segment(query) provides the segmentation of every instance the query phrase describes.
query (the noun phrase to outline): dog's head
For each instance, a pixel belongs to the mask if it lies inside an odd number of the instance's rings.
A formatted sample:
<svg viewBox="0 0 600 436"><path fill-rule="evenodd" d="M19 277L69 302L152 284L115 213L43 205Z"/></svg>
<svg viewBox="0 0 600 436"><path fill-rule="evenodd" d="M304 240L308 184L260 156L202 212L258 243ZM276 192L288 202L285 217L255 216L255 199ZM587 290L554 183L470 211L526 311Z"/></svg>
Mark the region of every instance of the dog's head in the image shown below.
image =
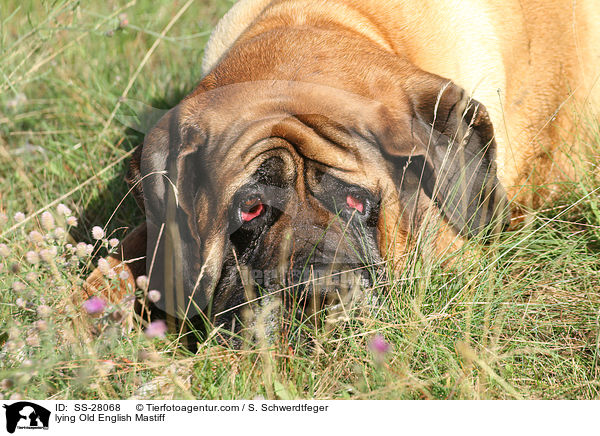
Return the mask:
<svg viewBox="0 0 600 436"><path fill-rule="evenodd" d="M383 260L398 259L410 247L409 238L428 221L440 224L439 232L465 236L478 235L506 221L506 200L495 174L493 130L484 107L447 80L425 73L406 82L392 102L313 83L290 81L252 81L216 87L203 86L165 115L148 135L131 169L148 222L147 268L153 287L163 290L164 310L173 315L209 310L214 314L242 304L249 299L248 290L252 285L267 293L287 288L286 294L317 294L325 300L353 280L368 284L374 267L380 266ZM294 286L307 280L312 286ZM340 276L341 280L324 278Z"/></svg>

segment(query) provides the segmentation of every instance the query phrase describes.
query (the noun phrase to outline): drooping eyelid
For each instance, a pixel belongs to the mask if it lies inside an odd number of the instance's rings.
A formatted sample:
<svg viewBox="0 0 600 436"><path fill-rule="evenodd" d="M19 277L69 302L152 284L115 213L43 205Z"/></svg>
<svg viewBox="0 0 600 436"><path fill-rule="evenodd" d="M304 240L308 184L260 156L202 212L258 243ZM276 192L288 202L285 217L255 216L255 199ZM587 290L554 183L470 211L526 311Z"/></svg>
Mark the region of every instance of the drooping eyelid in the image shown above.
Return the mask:
<svg viewBox="0 0 600 436"><path fill-rule="evenodd" d="M321 195L325 195L329 193L337 194L344 197L348 194L351 194L357 197L370 201L376 198L376 195L368 189L364 187L347 181L325 172L318 177L320 180L319 187L311 187L311 191Z"/></svg>
<svg viewBox="0 0 600 436"><path fill-rule="evenodd" d="M343 213L348 209L347 196L351 195L360 199L363 204L363 211L359 215L364 216L372 215L371 213L379 202L378 197L372 192L364 187L353 184L327 173L322 173L312 180L319 181L318 186L308 186L309 192L324 206L332 213L336 214Z"/></svg>

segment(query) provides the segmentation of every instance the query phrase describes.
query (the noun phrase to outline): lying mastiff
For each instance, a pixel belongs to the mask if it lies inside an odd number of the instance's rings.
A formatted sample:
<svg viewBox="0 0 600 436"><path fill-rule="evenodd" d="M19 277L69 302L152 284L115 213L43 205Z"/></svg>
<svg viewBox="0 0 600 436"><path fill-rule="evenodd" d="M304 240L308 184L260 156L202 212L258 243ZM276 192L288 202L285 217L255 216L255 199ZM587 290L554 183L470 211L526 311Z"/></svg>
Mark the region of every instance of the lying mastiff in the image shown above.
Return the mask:
<svg viewBox="0 0 600 436"><path fill-rule="evenodd" d="M219 23L206 46L203 62L204 76L197 88L158 122L132 160L128 179L147 220L124 240L119 256L110 257L111 265L129 270L132 278L118 290L108 290L97 270L88 281L88 289L121 295L140 273L150 276L150 287L162 291L156 310L174 318L201 316L233 325L240 307L265 295L284 295L297 302L307 297L330 302L351 287L368 288L381 264L401 269L405 255L413 248L416 235L428 235L429 256L438 256L461 245L465 238L484 237L507 227L512 210L541 206L571 176L580 153L579 115L598 116L600 85L595 87L600 69L600 5L590 0L240 0Z"/></svg>

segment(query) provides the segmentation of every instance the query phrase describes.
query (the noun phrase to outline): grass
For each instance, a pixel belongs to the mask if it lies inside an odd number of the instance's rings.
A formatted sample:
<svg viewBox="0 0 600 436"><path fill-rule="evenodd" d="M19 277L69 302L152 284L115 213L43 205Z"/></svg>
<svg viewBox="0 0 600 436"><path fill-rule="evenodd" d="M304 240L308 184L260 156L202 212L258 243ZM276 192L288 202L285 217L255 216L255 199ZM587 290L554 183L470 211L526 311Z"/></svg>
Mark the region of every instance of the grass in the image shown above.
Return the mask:
<svg viewBox="0 0 600 436"><path fill-rule="evenodd" d="M571 183L567 194L543 211L534 213L517 229L506 233L486 248L468 244L464 252L481 251L476 257L460 256L449 266L414 255L403 273L377 285L380 303L369 310L357 309L325 328L301 327L314 340L310 348L293 340L235 350L223 348L208 339L194 355L180 348L176 336L148 339L139 324L118 318L128 308L111 306L102 318L85 317L71 295L93 258L106 253L108 245L91 239L91 226L107 224L108 235L118 238L143 219L122 181L129 153L142 139L143 135L118 123L131 101L166 110L178 102L199 80L202 48L217 19L231 6L232 1L196 0L175 20L187 3L142 1L91 3L67 0L18 2L10 0L0 4L0 211L8 217L0 226L0 398L64 399L151 398L301 398L420 399L599 398L600 345L600 210L597 180L585 173ZM56 204L65 203L79 222L69 227ZM391 345L390 352L375 352L369 347L375 336ZM597 134L589 145L597 162L600 140ZM18 224L13 216L21 210L28 221ZM44 260L34 264L30 251L43 254ZM90 243L91 256L82 245L79 252L67 247ZM54 218L54 225L39 212L46 208ZM110 221L117 204L126 197Z"/></svg>

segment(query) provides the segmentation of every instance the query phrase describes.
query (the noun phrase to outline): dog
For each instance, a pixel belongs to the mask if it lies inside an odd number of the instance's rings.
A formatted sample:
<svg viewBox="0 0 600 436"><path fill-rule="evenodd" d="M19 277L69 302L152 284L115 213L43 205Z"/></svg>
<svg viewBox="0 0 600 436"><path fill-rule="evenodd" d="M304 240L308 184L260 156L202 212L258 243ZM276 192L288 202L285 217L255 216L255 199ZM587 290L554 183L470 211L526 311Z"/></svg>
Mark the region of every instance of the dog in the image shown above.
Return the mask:
<svg viewBox="0 0 600 436"><path fill-rule="evenodd" d="M298 286L314 279L354 271L346 288L369 287L373 282L373 267L384 263L398 269L420 233L431 234L431 257L457 249L468 238L485 238L509 226L511 213L541 206L560 190L561 183L574 175L574 162L581 154L578 113L598 118L600 103L600 86L596 85L600 71L600 6L592 0L240 0L218 24L204 50L203 78L197 88L159 121L132 158L128 179L147 220L122 242L119 254L108 258L113 268L128 270L130 277L116 289L108 287L97 270L87 281L87 292L101 292L115 300L134 287L134 277L147 273L151 287L163 292L158 311L173 318L220 319L231 328L237 315L235 309L257 298L256 287L265 296L284 291L298 301L307 296L331 302L343 286L331 280L316 286Z"/></svg>

